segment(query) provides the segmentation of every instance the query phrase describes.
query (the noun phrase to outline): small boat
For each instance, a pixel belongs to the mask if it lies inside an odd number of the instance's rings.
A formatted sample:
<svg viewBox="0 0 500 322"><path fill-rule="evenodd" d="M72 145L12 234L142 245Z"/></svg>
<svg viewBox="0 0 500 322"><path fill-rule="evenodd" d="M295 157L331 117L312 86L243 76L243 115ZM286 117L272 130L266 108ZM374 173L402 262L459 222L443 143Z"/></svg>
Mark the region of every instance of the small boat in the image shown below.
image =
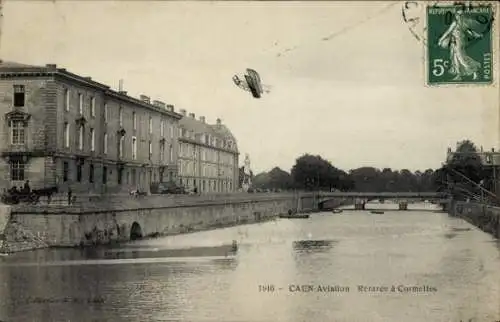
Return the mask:
<svg viewBox="0 0 500 322"><path fill-rule="evenodd" d="M341 213L344 211L341 209L335 209L331 212L336 213Z"/></svg>
<svg viewBox="0 0 500 322"><path fill-rule="evenodd" d="M306 219L310 217L310 215L308 214L303 214L299 215L280 215L279 218L296 219Z"/></svg>
<svg viewBox="0 0 500 322"><path fill-rule="evenodd" d="M384 211L378 210L372 210L371 213L376 214L384 214Z"/></svg>

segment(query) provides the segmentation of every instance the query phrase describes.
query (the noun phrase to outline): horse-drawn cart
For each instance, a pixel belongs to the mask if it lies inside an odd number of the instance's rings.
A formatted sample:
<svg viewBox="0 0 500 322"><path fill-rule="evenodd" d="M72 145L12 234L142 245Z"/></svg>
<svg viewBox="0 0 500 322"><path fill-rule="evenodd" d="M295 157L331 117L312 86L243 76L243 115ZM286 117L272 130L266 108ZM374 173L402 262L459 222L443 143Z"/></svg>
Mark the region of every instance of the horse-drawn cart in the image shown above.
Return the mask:
<svg viewBox="0 0 500 322"><path fill-rule="evenodd" d="M36 194L36 193L32 191L28 192L22 191L8 190L2 194L1 197L1 201L6 204L12 204L27 203L34 204L38 203L40 196Z"/></svg>
<svg viewBox="0 0 500 322"><path fill-rule="evenodd" d="M6 204L17 204L22 203L35 204L39 203L41 196L47 196L49 204L53 193L58 193L57 187L49 187L51 188L34 189L30 191L24 190L11 189L4 192L1 196L1 201Z"/></svg>

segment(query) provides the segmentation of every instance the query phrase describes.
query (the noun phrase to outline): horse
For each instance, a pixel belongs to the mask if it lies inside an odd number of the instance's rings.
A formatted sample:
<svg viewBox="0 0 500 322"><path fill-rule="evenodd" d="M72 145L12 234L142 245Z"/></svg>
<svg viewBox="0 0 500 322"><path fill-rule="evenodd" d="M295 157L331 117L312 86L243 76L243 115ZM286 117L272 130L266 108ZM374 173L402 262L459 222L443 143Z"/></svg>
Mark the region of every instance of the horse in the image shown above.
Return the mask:
<svg viewBox="0 0 500 322"><path fill-rule="evenodd" d="M52 186L54 187L50 187L38 189L33 189L32 192L34 194L37 196L37 200L42 196L46 196L48 199L48 203L50 203L53 194L58 193L58 191L59 191L57 186Z"/></svg>

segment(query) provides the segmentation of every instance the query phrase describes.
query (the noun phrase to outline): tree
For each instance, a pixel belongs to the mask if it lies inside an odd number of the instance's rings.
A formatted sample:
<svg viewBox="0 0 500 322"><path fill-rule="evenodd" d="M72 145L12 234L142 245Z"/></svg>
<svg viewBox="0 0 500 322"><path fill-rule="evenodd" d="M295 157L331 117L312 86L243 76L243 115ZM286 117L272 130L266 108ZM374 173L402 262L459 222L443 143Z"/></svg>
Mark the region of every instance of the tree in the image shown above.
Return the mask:
<svg viewBox="0 0 500 322"><path fill-rule="evenodd" d="M264 172L257 174L252 180L252 187L255 188L262 189L266 189L269 187L270 179L269 173L265 172Z"/></svg>
<svg viewBox="0 0 500 322"><path fill-rule="evenodd" d="M482 160L474 143L469 140L464 140L457 143L457 149L451 156L439 171L440 174L437 178L438 183L440 184L439 189L448 191L452 193L454 198L459 200L470 199L483 199L486 190L480 185L487 176L487 172L483 165Z"/></svg>
<svg viewBox="0 0 500 322"><path fill-rule="evenodd" d="M379 170L375 168L371 167L362 167L352 170L350 170L349 175L353 181L356 188L356 191L363 192L377 191L384 190L383 185L380 181L381 174Z"/></svg>
<svg viewBox="0 0 500 322"><path fill-rule="evenodd" d="M269 176L269 188L274 189L281 189L285 190L292 189L294 185L293 184L293 180L290 174L287 172L283 170L278 167L274 167L268 174Z"/></svg>
<svg viewBox="0 0 500 322"><path fill-rule="evenodd" d="M449 171L450 176L455 179L461 178L460 174L468 178L475 183L479 183L483 178L483 167L481 158L475 145L469 140L463 140L457 144L457 149L453 154L451 160L448 160L446 167ZM462 178L460 181L464 180Z"/></svg>
<svg viewBox="0 0 500 322"><path fill-rule="evenodd" d="M342 175L342 171L336 168L320 156L315 156L308 154L306 154L296 159L296 162L291 171L291 175L296 186L308 190L323 189L327 188L329 189L340 186L340 176Z"/></svg>

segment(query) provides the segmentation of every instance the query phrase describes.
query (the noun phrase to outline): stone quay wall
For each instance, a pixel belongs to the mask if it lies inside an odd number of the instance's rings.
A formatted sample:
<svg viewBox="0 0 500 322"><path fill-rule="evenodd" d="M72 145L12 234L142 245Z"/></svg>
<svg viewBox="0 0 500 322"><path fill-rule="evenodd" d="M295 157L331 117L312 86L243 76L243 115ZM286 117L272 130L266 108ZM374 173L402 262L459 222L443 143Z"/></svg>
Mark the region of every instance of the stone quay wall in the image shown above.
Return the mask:
<svg viewBox="0 0 500 322"><path fill-rule="evenodd" d="M500 208L484 205L484 204L468 202L452 201L448 210L450 215L462 218L481 229L485 232L491 234L495 238L500 238Z"/></svg>
<svg viewBox="0 0 500 322"><path fill-rule="evenodd" d="M113 196L85 201L83 199L72 205L32 205L5 206L3 217L6 224L0 233L4 242L0 245L0 253L8 253L46 247L65 247L88 246L130 241L134 236L151 237L171 235L257 222L268 220L290 211L298 213L314 211L317 204L314 194L278 193L255 194L238 193L230 194L187 196L158 195L134 197L130 196Z"/></svg>

